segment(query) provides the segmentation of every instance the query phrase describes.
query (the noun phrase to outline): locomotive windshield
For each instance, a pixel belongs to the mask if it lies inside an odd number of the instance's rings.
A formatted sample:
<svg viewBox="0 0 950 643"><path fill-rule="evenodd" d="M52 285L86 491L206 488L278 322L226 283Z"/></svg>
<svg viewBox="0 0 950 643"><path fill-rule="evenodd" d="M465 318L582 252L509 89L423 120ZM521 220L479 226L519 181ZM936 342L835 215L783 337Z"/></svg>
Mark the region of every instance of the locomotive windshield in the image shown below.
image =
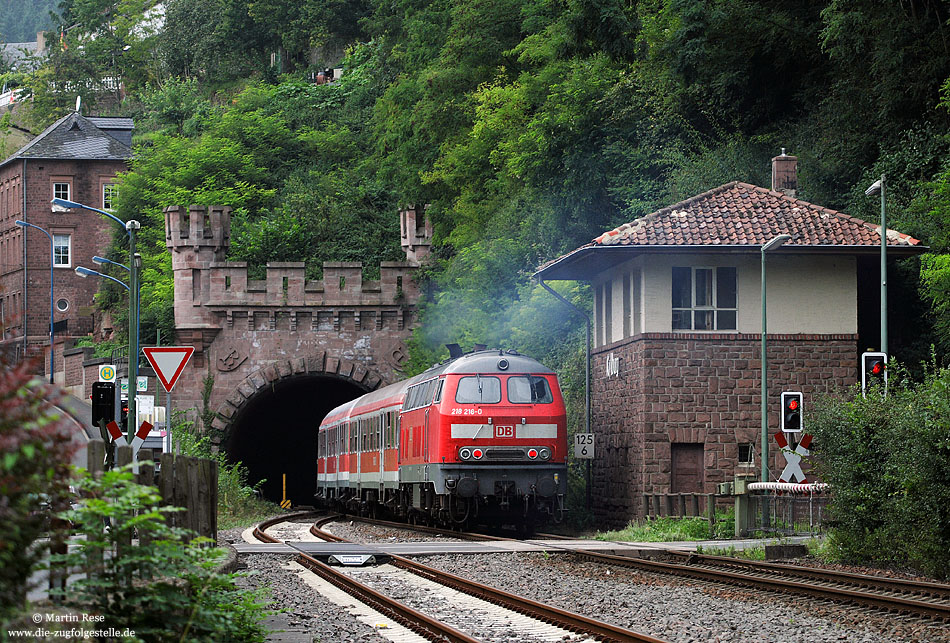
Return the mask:
<svg viewBox="0 0 950 643"><path fill-rule="evenodd" d="M476 375L463 377L459 381L456 396L456 402L464 404L494 404L501 402L501 387L499 378L490 376L484 377Z"/></svg>
<svg viewBox="0 0 950 643"><path fill-rule="evenodd" d="M507 384L507 389L508 401L511 403L522 403L545 404L553 402L553 396L546 379L542 377L529 375L527 376L514 376L509 378Z"/></svg>

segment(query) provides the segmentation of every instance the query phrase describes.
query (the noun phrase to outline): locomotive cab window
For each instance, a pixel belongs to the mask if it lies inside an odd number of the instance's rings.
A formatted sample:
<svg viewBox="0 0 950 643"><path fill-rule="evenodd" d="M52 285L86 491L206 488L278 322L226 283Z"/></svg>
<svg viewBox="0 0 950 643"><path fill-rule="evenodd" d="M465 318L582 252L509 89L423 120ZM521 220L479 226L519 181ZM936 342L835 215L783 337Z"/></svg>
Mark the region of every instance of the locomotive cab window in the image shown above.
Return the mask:
<svg viewBox="0 0 950 643"><path fill-rule="evenodd" d="M484 377L476 375L463 377L459 380L456 395L456 402L462 404L494 404L501 402L501 387L499 378L491 376Z"/></svg>
<svg viewBox="0 0 950 643"><path fill-rule="evenodd" d="M514 376L509 378L507 382L507 389L508 401L511 403L523 403L544 404L553 403L553 395L547 381L544 377L534 376Z"/></svg>

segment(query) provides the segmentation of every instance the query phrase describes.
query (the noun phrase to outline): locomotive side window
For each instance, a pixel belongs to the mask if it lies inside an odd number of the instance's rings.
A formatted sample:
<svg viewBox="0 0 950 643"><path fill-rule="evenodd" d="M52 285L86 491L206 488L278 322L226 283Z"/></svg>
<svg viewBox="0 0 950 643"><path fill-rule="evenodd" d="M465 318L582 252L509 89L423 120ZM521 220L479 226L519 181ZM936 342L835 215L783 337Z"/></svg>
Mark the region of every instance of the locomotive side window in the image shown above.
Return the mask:
<svg viewBox="0 0 950 643"><path fill-rule="evenodd" d="M441 402L445 380L441 378L438 382L436 393L433 402L437 403Z"/></svg>
<svg viewBox="0 0 950 643"><path fill-rule="evenodd" d="M432 400L435 387L438 381L433 379L413 386L408 389L405 402L403 407L403 411L407 411L429 405Z"/></svg>
<svg viewBox="0 0 950 643"><path fill-rule="evenodd" d="M545 404L553 402L553 396L546 379L542 377L529 375L527 376L514 376L509 378L507 384L507 389L508 401L511 403L522 403Z"/></svg>
<svg viewBox="0 0 950 643"><path fill-rule="evenodd" d="M462 404L492 404L501 402L501 386L499 378L490 376L484 377L476 375L459 378L456 394L456 402Z"/></svg>

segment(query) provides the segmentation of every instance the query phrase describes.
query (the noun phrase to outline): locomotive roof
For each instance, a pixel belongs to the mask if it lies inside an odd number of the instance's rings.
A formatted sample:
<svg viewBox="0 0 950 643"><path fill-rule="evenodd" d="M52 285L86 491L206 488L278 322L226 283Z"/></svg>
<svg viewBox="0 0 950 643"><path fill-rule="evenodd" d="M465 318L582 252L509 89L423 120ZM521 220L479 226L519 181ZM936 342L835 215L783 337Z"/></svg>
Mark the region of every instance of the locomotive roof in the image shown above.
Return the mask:
<svg viewBox="0 0 950 643"><path fill-rule="evenodd" d="M553 373L555 372L532 358L517 353L513 351L491 350L484 350L465 354L445 364L440 364L439 367L445 367L439 372L450 373L464 373L468 372L487 373L517 373L521 372L534 373ZM500 368L501 360L507 360L508 368Z"/></svg>

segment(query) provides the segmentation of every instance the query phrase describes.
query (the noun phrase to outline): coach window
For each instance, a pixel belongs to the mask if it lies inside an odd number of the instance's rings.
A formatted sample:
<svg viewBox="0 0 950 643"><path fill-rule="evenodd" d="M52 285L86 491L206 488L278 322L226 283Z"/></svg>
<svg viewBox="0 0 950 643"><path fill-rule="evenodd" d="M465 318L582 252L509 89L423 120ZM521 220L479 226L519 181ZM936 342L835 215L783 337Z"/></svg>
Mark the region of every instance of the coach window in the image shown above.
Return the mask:
<svg viewBox="0 0 950 643"><path fill-rule="evenodd" d="M507 389L508 401L511 403L522 403L545 404L553 402L553 396L547 381L543 376L514 376L509 378L507 384Z"/></svg>
<svg viewBox="0 0 950 643"><path fill-rule="evenodd" d="M501 388L499 378L491 376L484 377L477 375L464 377L459 380L456 396L456 402L463 404L492 404L501 402Z"/></svg>

